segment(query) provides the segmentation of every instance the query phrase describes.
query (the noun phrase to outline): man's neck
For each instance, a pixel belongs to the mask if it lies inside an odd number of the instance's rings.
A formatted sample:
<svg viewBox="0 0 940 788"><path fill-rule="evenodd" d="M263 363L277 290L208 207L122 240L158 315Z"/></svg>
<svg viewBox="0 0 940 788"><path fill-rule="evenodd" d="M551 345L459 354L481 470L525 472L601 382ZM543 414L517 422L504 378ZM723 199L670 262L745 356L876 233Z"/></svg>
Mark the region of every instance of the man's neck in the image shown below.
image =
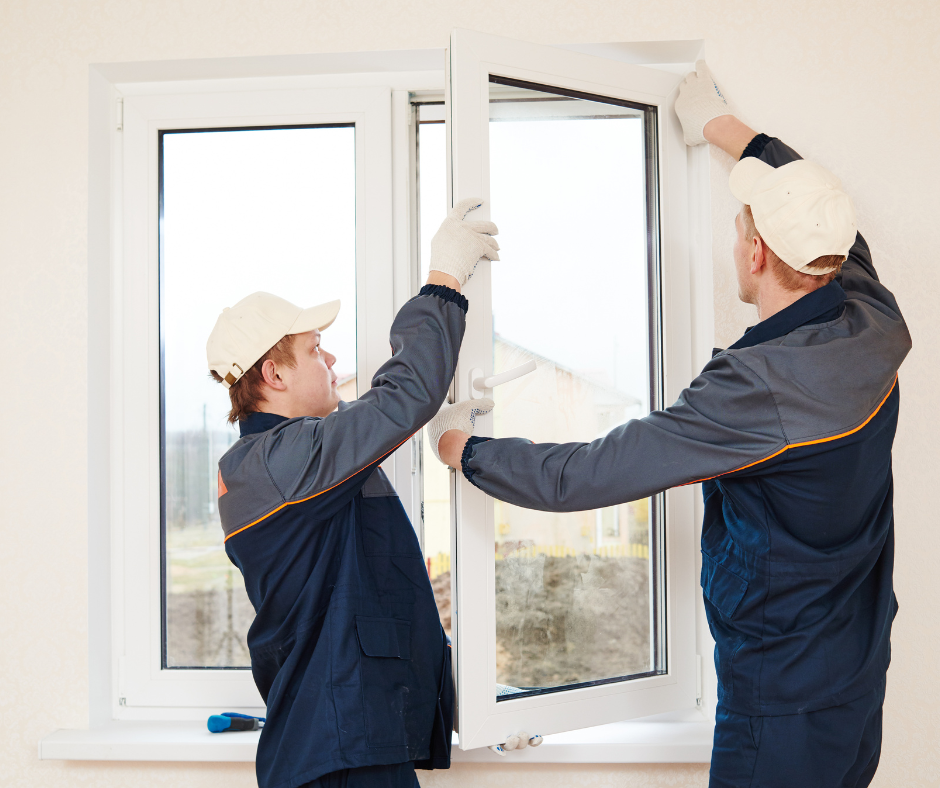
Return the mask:
<svg viewBox="0 0 940 788"><path fill-rule="evenodd" d="M797 291L787 290L777 287L772 287L763 292L759 292L757 300L758 320L762 322L795 303L813 290L801 290Z"/></svg>

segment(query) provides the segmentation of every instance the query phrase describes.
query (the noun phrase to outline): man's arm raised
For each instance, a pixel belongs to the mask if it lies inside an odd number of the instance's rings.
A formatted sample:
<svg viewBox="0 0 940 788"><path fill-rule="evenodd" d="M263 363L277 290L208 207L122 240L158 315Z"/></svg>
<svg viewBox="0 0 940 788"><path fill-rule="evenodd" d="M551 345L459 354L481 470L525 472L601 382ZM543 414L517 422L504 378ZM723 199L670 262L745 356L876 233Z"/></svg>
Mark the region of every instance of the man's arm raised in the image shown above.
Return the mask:
<svg viewBox="0 0 940 788"><path fill-rule="evenodd" d="M445 219L431 243L431 270L426 286L400 309L389 333L393 356L377 371L370 389L355 401L344 403L326 418L299 420L270 440L266 456L267 467L287 500L306 498L333 487L383 459L421 427L434 415L447 393L452 380L463 335L468 304L459 291L472 274L480 259L498 260L497 228L494 223L467 219L467 214L483 203L478 199L460 201Z"/></svg>

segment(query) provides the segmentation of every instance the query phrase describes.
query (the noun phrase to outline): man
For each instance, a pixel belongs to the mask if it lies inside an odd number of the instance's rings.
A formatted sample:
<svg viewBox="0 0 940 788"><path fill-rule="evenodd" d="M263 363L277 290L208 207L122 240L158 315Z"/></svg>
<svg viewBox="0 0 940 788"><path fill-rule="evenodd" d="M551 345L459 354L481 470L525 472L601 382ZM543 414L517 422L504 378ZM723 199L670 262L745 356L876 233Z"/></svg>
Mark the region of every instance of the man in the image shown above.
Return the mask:
<svg viewBox="0 0 940 788"><path fill-rule="evenodd" d="M392 358L379 369L368 392L352 403L340 403L332 368L335 358L321 346L321 332L335 320L339 301L304 310L268 293L254 293L221 314L206 346L210 371L229 391L232 404L230 420L239 422L241 437L219 461L219 507L228 557L241 570L256 616L247 636L253 676L267 707L267 722L261 733L256 762L260 788L415 788L415 768L448 768L454 703L449 650L414 530L379 464L427 422L443 402L454 373L469 304L459 291L481 257L498 260L495 224L463 220L481 201L466 200L452 211L432 241L430 275L426 286L400 310L391 328Z"/></svg>
<svg viewBox="0 0 940 788"><path fill-rule="evenodd" d="M591 444L535 445L525 440L474 438L466 402L447 407L428 429L441 458L487 494L520 506L549 511L585 510L641 499L677 485L702 483L705 505L702 582L709 624L715 640L719 694L710 785L818 788L869 785L878 763L890 630L897 607L892 587L893 531L891 452L899 408L897 372L910 347L910 337L894 297L878 280L865 240L856 232L854 208L834 175L802 159L780 141L752 131L732 115L703 62L682 87L676 106L689 145L710 141L739 160L731 175L731 191L745 204L736 218L735 264L741 299L758 307L759 323L710 361L673 406L617 428Z"/></svg>

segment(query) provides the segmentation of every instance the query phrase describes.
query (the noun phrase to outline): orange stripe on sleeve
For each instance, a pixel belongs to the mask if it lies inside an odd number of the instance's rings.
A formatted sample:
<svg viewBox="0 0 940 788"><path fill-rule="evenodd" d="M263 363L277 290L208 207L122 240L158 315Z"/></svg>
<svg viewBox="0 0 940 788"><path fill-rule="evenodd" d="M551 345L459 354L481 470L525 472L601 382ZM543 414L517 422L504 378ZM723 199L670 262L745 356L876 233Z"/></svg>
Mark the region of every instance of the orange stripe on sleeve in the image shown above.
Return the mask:
<svg viewBox="0 0 940 788"><path fill-rule="evenodd" d="M358 470L338 483L326 489L305 498L294 501L286 502L254 521L242 527L228 535L223 539L223 543L234 536L246 530L259 523L288 506L305 502L321 495L341 485L373 464L377 464L380 460L375 463L371 463ZM413 435L407 438L391 449L385 456L386 458L411 438Z"/></svg>
<svg viewBox="0 0 940 788"><path fill-rule="evenodd" d="M883 399L867 419L860 425L846 432L826 438L796 443L787 445L767 457L723 473L686 483L680 486L685 486L700 483L743 470L773 459L789 449L833 441L854 434L862 429L875 417L896 387L899 378L896 374L893 384Z"/></svg>

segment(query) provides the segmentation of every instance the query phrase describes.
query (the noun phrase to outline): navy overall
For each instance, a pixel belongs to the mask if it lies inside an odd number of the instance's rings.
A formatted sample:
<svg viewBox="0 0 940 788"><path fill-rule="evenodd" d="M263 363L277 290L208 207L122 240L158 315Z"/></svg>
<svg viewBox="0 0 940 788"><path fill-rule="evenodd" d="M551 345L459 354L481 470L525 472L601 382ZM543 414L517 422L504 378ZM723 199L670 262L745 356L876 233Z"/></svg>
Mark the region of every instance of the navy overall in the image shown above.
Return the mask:
<svg viewBox="0 0 940 788"><path fill-rule="evenodd" d="M467 300L449 288L427 286L401 309L391 328L392 357L377 373L368 392L325 418L288 418L257 412L240 423L241 437L219 461L219 502L227 555L241 571L256 615L247 637L254 680L267 706L267 722L261 733L256 761L259 788L296 788L300 786L412 788L415 768L449 767L454 695L449 644L443 630L417 537L395 490L378 465L436 414L452 380L465 323Z"/></svg>

